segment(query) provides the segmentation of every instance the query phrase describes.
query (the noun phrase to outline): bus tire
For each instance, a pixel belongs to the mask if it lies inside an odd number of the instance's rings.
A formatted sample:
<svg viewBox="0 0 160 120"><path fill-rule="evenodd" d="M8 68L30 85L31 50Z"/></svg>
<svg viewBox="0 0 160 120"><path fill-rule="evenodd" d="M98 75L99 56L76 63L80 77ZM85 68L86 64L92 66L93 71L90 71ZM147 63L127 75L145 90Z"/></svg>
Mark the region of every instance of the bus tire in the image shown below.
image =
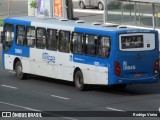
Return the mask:
<svg viewBox="0 0 160 120"><path fill-rule="evenodd" d="M15 69L17 78L21 80L25 78L26 77L25 73L21 72L23 71L22 65L20 61L19 60L16 64L16 65Z"/></svg>
<svg viewBox="0 0 160 120"><path fill-rule="evenodd" d="M104 5L100 2L98 5L98 9L101 10L105 9L104 8Z"/></svg>
<svg viewBox="0 0 160 120"><path fill-rule="evenodd" d="M74 80L75 86L78 90L83 91L85 90L86 86L84 83L83 75L81 71L80 70L76 71L76 72L74 76Z"/></svg>
<svg viewBox="0 0 160 120"><path fill-rule="evenodd" d="M81 9L85 9L86 7L83 1L82 0L79 4L79 5Z"/></svg>

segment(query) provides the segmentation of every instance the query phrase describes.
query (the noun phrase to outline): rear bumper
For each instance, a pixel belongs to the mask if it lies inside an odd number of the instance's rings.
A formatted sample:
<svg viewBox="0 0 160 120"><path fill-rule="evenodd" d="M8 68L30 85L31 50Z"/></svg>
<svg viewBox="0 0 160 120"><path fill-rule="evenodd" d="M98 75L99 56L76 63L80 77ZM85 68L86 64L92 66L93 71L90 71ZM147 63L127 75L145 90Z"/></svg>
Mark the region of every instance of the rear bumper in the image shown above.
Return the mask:
<svg viewBox="0 0 160 120"><path fill-rule="evenodd" d="M146 83L156 83L160 82L159 78L159 74L156 74L155 76L143 78L138 78L138 77L135 79L127 78L115 77L117 76L113 77L114 78L110 80L108 84L110 85L119 84L131 84Z"/></svg>

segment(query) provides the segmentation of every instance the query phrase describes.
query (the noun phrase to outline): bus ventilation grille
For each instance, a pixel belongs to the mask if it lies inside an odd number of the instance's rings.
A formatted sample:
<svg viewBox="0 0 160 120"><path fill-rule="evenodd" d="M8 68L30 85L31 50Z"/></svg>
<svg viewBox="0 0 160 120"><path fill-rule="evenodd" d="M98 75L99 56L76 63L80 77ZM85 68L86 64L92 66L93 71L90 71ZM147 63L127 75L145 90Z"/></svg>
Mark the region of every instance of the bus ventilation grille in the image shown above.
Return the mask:
<svg viewBox="0 0 160 120"><path fill-rule="evenodd" d="M62 19L58 20L63 22L64 21L68 21L68 19Z"/></svg>
<svg viewBox="0 0 160 120"><path fill-rule="evenodd" d="M116 24L103 24L102 27L118 27L120 25Z"/></svg>
<svg viewBox="0 0 160 120"><path fill-rule="evenodd" d="M78 20L74 22L78 24L79 23L85 23L85 21L83 20Z"/></svg>
<svg viewBox="0 0 160 120"><path fill-rule="evenodd" d="M124 25L120 25L116 28L126 28L128 27Z"/></svg>
<svg viewBox="0 0 160 120"><path fill-rule="evenodd" d="M101 23L99 22L93 22L92 25L101 25Z"/></svg>

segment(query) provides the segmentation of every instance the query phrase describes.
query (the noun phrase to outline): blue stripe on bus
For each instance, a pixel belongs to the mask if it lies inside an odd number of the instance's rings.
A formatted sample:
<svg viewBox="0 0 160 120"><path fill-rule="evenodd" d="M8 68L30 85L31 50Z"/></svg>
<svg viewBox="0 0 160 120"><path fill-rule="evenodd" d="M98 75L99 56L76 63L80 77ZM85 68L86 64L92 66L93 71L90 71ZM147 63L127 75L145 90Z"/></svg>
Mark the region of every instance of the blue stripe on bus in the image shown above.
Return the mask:
<svg viewBox="0 0 160 120"><path fill-rule="evenodd" d="M21 25L30 26L31 24L31 22L29 21L20 20L12 18L6 18L4 22L5 23L3 24L8 23L16 25Z"/></svg>
<svg viewBox="0 0 160 120"><path fill-rule="evenodd" d="M26 46L19 46L14 44L16 43L13 43L12 48L11 46L11 50L10 48L7 52L4 53L6 54L10 54L11 55L24 57L29 58L30 56L30 48Z"/></svg>
<svg viewBox="0 0 160 120"><path fill-rule="evenodd" d="M93 56L95 57L85 55L81 55L75 54L73 56L73 62L85 64L90 65L100 66L103 67L107 67L108 60L106 58L104 59L100 58Z"/></svg>

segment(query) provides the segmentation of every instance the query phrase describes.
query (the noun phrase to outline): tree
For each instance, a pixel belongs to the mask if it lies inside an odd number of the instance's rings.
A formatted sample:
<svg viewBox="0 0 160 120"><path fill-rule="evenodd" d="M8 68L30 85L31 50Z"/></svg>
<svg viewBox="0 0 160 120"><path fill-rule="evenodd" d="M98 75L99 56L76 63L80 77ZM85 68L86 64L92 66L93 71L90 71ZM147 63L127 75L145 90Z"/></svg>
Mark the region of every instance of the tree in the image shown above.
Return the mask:
<svg viewBox="0 0 160 120"><path fill-rule="evenodd" d="M31 8L37 9L35 8L37 8L37 2L38 1L34 0L30 3Z"/></svg>
<svg viewBox="0 0 160 120"><path fill-rule="evenodd" d="M37 4L37 0L33 0L30 4L30 7L34 9L34 17L35 15L35 11L38 6Z"/></svg>

